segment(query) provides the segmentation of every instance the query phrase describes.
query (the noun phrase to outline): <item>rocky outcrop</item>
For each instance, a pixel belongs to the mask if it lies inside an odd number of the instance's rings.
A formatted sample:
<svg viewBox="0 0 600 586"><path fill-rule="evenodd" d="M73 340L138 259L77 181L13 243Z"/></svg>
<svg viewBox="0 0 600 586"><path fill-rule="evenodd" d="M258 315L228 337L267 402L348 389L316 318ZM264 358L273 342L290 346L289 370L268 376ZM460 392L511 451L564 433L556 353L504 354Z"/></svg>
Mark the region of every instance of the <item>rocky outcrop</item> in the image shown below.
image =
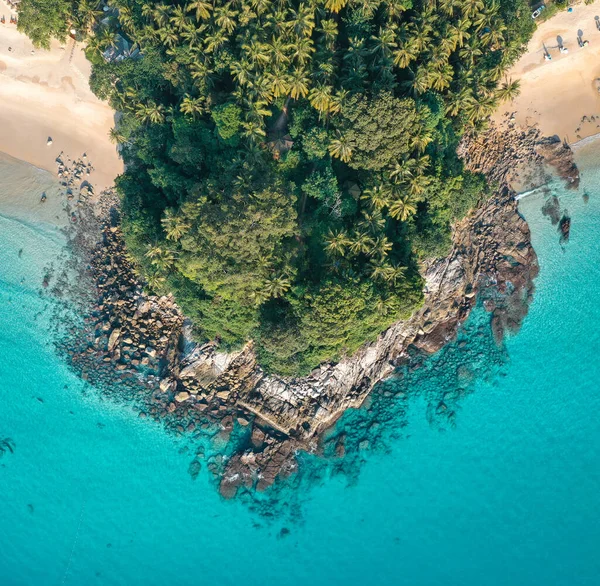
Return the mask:
<svg viewBox="0 0 600 586"><path fill-rule="evenodd" d="M394 324L373 343L366 344L356 353L333 364L323 364L304 378L287 378L265 374L259 366L251 343L236 353L224 353L213 343L196 346L182 353L184 318L171 297L156 298L144 294L126 257L114 212L102 227L103 243L93 251L87 272L95 284L94 310L86 317L87 335L83 343L69 350L72 363L88 378L91 372L102 383L117 382L121 393L135 393L141 416L162 420L178 434L202 429L220 443L228 442L235 430L235 444L228 447L228 457L212 457L207 466L217 480L223 497L233 497L240 488L261 490L296 469L295 455L298 450L317 451L320 436L349 408L361 406L375 385L403 366L439 350L453 338L479 298L489 313L495 338L499 343L505 331L516 331L528 309L538 268L527 224L520 215L509 185L517 163L541 167L544 154L550 156L549 163L575 177L570 150L541 142L536 130L522 131L510 127L502 131L493 128L483 135L465 140L458 149L468 169L485 173L498 190L490 199L455 226L452 249L446 258L435 260L422 267L426 285L424 306L409 319Z"/></svg>
<svg viewBox="0 0 600 586"><path fill-rule="evenodd" d="M504 185L523 184L529 188L537 187L546 183L551 178L546 168L551 167L553 175L564 179L569 187L576 189L579 185L579 172L573 160L573 154L569 146L557 137L543 137L538 129L534 127L523 129L517 126L510 117L502 126L491 125L486 131L473 136L466 137L459 146L458 153L463 159L468 169L485 174L490 183L500 186Z"/></svg>
<svg viewBox="0 0 600 586"><path fill-rule="evenodd" d="M468 315L475 302L477 294L485 290L487 296L494 298L493 311L497 316L516 312L516 307L527 303L537 268L536 257L530 244L528 227L517 211L516 204L509 191L505 189L457 227L452 252L447 258L433 262L425 268L426 296L424 306L407 321L399 322L382 334L376 342L363 346L357 353L334 364L323 364L306 377L291 379L265 375L256 364L252 346L248 346L226 365L212 347L183 360L178 383L208 401L218 393L226 394L233 403L255 415L265 424L292 438L307 442L332 424L345 409L360 406L369 392L376 383L392 374L397 366L408 361L412 352L433 353L454 337L458 326ZM186 376L194 371L201 372L201 379ZM513 323L507 317L502 323ZM507 301L510 296L520 301ZM495 294L486 292L493 287Z"/></svg>

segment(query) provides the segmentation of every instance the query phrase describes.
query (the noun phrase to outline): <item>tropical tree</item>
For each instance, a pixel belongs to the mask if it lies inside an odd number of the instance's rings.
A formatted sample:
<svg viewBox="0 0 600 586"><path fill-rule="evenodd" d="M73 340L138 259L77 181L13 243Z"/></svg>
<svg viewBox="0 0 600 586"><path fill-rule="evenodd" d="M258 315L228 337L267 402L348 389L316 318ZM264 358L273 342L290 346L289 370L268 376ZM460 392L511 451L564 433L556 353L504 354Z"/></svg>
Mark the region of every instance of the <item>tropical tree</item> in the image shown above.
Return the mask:
<svg viewBox="0 0 600 586"><path fill-rule="evenodd" d="M345 256L352 242L352 240L344 230L334 231L330 230L325 240L326 244L326 250L331 254L341 256Z"/></svg>
<svg viewBox="0 0 600 586"><path fill-rule="evenodd" d="M183 99L180 105L180 111L184 114L192 118L196 118L202 114L204 110L203 99L198 97L192 97L187 93L183 98Z"/></svg>
<svg viewBox="0 0 600 586"><path fill-rule="evenodd" d="M173 209L167 209L161 221L162 226L165 232L166 238L169 240L178 241L188 232L191 227L189 223L184 220L182 216L178 215ZM156 252L152 252L151 258L156 257Z"/></svg>
<svg viewBox="0 0 600 586"><path fill-rule="evenodd" d="M497 91L495 96L501 101L505 101L512 100L518 96L520 92L520 80L512 80L506 79Z"/></svg>
<svg viewBox="0 0 600 586"><path fill-rule="evenodd" d="M204 0L193 0L192 2L186 5L187 12L194 12L197 21L209 19L212 11L213 7L211 3Z"/></svg>
<svg viewBox="0 0 600 586"><path fill-rule="evenodd" d="M339 133L331 142L329 146L329 151L332 156L339 159L343 162L347 163L351 160L353 152L353 142L345 136Z"/></svg>
<svg viewBox="0 0 600 586"><path fill-rule="evenodd" d="M403 195L405 196L398 197L391 202L389 206L389 215L400 221L406 221L410 217L416 213L417 209L413 201L409 195Z"/></svg>
<svg viewBox="0 0 600 586"><path fill-rule="evenodd" d="M281 297L289 290L291 286L291 282L286 275L274 275L267 280L264 286L264 291L266 295L270 298L277 298Z"/></svg>

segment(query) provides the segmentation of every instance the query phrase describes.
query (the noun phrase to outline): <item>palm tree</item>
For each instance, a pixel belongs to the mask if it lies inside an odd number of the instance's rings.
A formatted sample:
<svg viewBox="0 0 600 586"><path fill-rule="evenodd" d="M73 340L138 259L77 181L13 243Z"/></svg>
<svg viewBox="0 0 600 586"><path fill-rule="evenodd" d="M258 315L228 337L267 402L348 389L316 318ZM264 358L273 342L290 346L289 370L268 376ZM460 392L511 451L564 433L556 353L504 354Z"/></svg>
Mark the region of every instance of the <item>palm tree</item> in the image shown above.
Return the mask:
<svg viewBox="0 0 600 586"><path fill-rule="evenodd" d="M107 49L110 47L115 47L117 40L115 31L105 25L101 30L96 36L98 36L100 45L103 49Z"/></svg>
<svg viewBox="0 0 600 586"><path fill-rule="evenodd" d="M260 15L267 11L271 6L271 0L252 0L251 5L257 15Z"/></svg>
<svg viewBox="0 0 600 586"><path fill-rule="evenodd" d="M190 66L190 73L192 78L195 82L196 86L200 88L211 88L213 85L213 72L206 63L199 60L195 60Z"/></svg>
<svg viewBox="0 0 600 586"><path fill-rule="evenodd" d="M172 28L166 27L159 30L159 36L163 44L170 48L171 48L178 44L179 40L179 35Z"/></svg>
<svg viewBox="0 0 600 586"><path fill-rule="evenodd" d="M158 245L154 245L149 247L145 255L149 259L151 264L160 272L164 272L170 269L175 262L176 256L175 252L172 250L163 248Z"/></svg>
<svg viewBox="0 0 600 586"><path fill-rule="evenodd" d="M283 296L291 287L291 283L288 277L284 275L277 275L269 278L265 284L264 288L264 292L271 298L278 298Z"/></svg>
<svg viewBox="0 0 600 586"><path fill-rule="evenodd" d="M370 275L372 279L381 281L385 281L385 276L387 267L389 266L388 263L383 260L379 259L380 260L372 260L369 265L370 271Z"/></svg>
<svg viewBox="0 0 600 586"><path fill-rule="evenodd" d="M136 107L135 114L138 119L143 123L149 123L150 119L148 107L142 103L138 103Z"/></svg>
<svg viewBox="0 0 600 586"><path fill-rule="evenodd" d="M302 98L307 96L309 92L309 80L304 70L295 67L288 79L290 97L294 99Z"/></svg>
<svg viewBox="0 0 600 586"><path fill-rule="evenodd" d="M190 224L186 223L182 217L178 215L171 209L167 209L161 221L162 226L165 231L166 237L169 240L178 241L190 230Z"/></svg>
<svg viewBox="0 0 600 586"><path fill-rule="evenodd" d="M352 157L352 149L355 144L345 136L338 132L337 137L330 142L329 148L329 152L333 157L338 158L343 162L346 163L350 161Z"/></svg>
<svg viewBox="0 0 600 586"><path fill-rule="evenodd" d="M374 242L372 238L365 232L356 232L349 246L351 252L356 255L362 253L366 254L373 248Z"/></svg>
<svg viewBox="0 0 600 586"><path fill-rule="evenodd" d="M181 32L186 29L190 23L186 15L186 11L181 6L177 6L172 10L172 15L169 19L170 23Z"/></svg>
<svg viewBox="0 0 600 586"><path fill-rule="evenodd" d="M455 7L458 3L454 0L439 0L438 7L441 12L447 16L452 16L454 12Z"/></svg>
<svg viewBox="0 0 600 586"><path fill-rule="evenodd" d="M516 81L505 79L504 83L498 89L496 93L496 97L501 101L513 100L519 95L520 91L520 80L514 80Z"/></svg>
<svg viewBox="0 0 600 586"><path fill-rule="evenodd" d="M389 214L395 219L403 222L416 213L416 207L413 201L409 195L403 195L405 196L399 197L392 202L389 207Z"/></svg>
<svg viewBox="0 0 600 586"><path fill-rule="evenodd" d="M276 98L283 96L287 96L289 91L288 79L282 70L277 70L270 76L270 80L271 86L270 90L273 96Z"/></svg>
<svg viewBox="0 0 600 586"><path fill-rule="evenodd" d="M126 142L126 137L122 134L120 133L116 127L113 127L109 132L109 137L110 141L114 144L122 144Z"/></svg>
<svg viewBox="0 0 600 586"><path fill-rule="evenodd" d="M309 37L300 37L296 42L292 44L293 51L292 56L297 63L301 66L304 66L309 60L311 55L314 51L313 40Z"/></svg>
<svg viewBox="0 0 600 586"><path fill-rule="evenodd" d="M436 90L440 92L448 88L453 78L454 73L454 69L450 64L446 63L445 65L438 68L433 69L430 73L430 79L431 87Z"/></svg>
<svg viewBox="0 0 600 586"><path fill-rule="evenodd" d="M164 285L166 281L165 277L161 275L157 272L154 272L147 276L147 283L150 290L154 292L159 292Z"/></svg>
<svg viewBox="0 0 600 586"><path fill-rule="evenodd" d="M327 252L334 255L344 256L352 242L348 235L343 229L336 232L330 230L326 238L325 239Z"/></svg>
<svg viewBox="0 0 600 586"><path fill-rule="evenodd" d="M242 123L242 127L244 128L243 135L244 136L252 141L260 142L266 137L266 133L262 125L257 122L253 121L247 121Z"/></svg>
<svg viewBox="0 0 600 586"><path fill-rule="evenodd" d="M459 52L460 58L465 61L471 69L474 65L475 61L482 55L482 51L475 43L465 45Z"/></svg>
<svg viewBox="0 0 600 586"><path fill-rule="evenodd" d="M452 116L458 116L461 111L469 104L473 103L474 101L471 88L464 86L456 93L450 93L446 108L446 114Z"/></svg>
<svg viewBox="0 0 600 586"><path fill-rule="evenodd" d="M79 4L77 10L77 24L83 33L87 33L100 17L103 13L99 9L99 4L93 0L82 0Z"/></svg>
<svg viewBox="0 0 600 586"><path fill-rule="evenodd" d="M390 179L398 181L405 181L413 177L416 173L417 163L417 159L410 158L401 161L397 161L393 169L389 172ZM426 156L428 161L429 157Z"/></svg>
<svg viewBox="0 0 600 586"><path fill-rule="evenodd" d="M404 43L397 48L394 52L393 57L393 64L402 69L407 68L413 60L417 59L417 52L408 44Z"/></svg>
<svg viewBox="0 0 600 586"><path fill-rule="evenodd" d="M460 8L462 13L465 18L470 18L474 16L483 10L485 6L483 0L461 0L460 4Z"/></svg>
<svg viewBox="0 0 600 586"><path fill-rule="evenodd" d="M326 0L325 4L325 8L330 11L336 13L340 12L344 8L348 2L348 0Z"/></svg>
<svg viewBox="0 0 600 586"><path fill-rule="evenodd" d="M363 210L362 215L362 219L358 223L359 228L365 229L373 234L378 234L384 229L386 222L379 210L375 209L370 211Z"/></svg>
<svg viewBox="0 0 600 586"><path fill-rule="evenodd" d="M391 26L385 27L387 28L380 27L378 35L373 35L370 39L374 42L374 46L371 52L378 54L384 59L391 59L394 50L397 46L395 39L395 30Z"/></svg>
<svg viewBox="0 0 600 586"><path fill-rule="evenodd" d="M132 13L130 9L126 7L120 7L118 15L118 20L123 29L133 35L136 29L134 19ZM102 11L98 11L100 15Z"/></svg>
<svg viewBox="0 0 600 586"><path fill-rule="evenodd" d="M149 101L148 105L141 103L136 106L136 115L142 123L146 123L150 122L155 123L162 123L165 119L164 113L165 109L162 104L157 104L153 101Z"/></svg>
<svg viewBox="0 0 600 586"><path fill-rule="evenodd" d="M157 258L163 253L163 249L158 245L152 245L154 246L149 246L145 255L145 257L151 260L155 258Z"/></svg>
<svg viewBox="0 0 600 586"><path fill-rule="evenodd" d="M149 120L153 123L160 123L164 122L165 118L165 107L161 104L157 104L153 101L149 101L148 106L148 112Z"/></svg>
<svg viewBox="0 0 600 586"><path fill-rule="evenodd" d="M322 32L326 45L330 51L334 46L334 44L337 38L338 32L338 25L336 21L332 19L323 19L320 24L320 32Z"/></svg>
<svg viewBox="0 0 600 586"><path fill-rule="evenodd" d="M152 12L152 17L155 23L160 27L166 26L169 21L170 16L172 8L169 5L161 4L155 6L155 8Z"/></svg>
<svg viewBox="0 0 600 586"><path fill-rule="evenodd" d="M231 9L232 2L230 2L224 6L219 7L215 9L214 15L216 24L228 34L231 34L235 29L237 25L235 18L238 14L238 12Z"/></svg>
<svg viewBox="0 0 600 586"><path fill-rule="evenodd" d="M408 185L409 193L413 196L417 196L423 194L428 187L431 183L431 178L426 175L416 175L409 180Z"/></svg>
<svg viewBox="0 0 600 586"><path fill-rule="evenodd" d="M372 205L375 210L380 210L384 208L388 205L389 201L389 191L384 186L378 185L374 187L365 190L361 197L361 198L366 200Z"/></svg>
<svg viewBox="0 0 600 586"><path fill-rule="evenodd" d="M417 96L426 92L431 86L430 76L430 72L425 65L420 65L417 69L411 80L404 82L405 87L411 90L414 95Z"/></svg>
<svg viewBox="0 0 600 586"><path fill-rule="evenodd" d="M93 35L87 38L87 48L93 52L93 53L100 54L103 52L104 48L100 37L96 35Z"/></svg>
<svg viewBox="0 0 600 586"><path fill-rule="evenodd" d="M456 25L451 25L448 30L456 39L458 47L462 47L464 44L471 36L468 30L470 27L470 22L464 19L460 19Z"/></svg>
<svg viewBox="0 0 600 586"><path fill-rule="evenodd" d="M213 8L212 4L204 0L193 0L192 2L186 5L186 11L191 12L195 12L196 20L208 19Z"/></svg>
<svg viewBox="0 0 600 586"><path fill-rule="evenodd" d="M302 2L299 6L297 10L290 10L289 13L290 17L289 24L298 37L308 37L310 36L315 25L314 11L311 7Z"/></svg>
<svg viewBox="0 0 600 586"><path fill-rule="evenodd" d="M393 284L396 284L397 280L403 277L406 269L402 267L391 264L382 259L375 260L370 263L370 274L373 279Z"/></svg>
<svg viewBox="0 0 600 586"><path fill-rule="evenodd" d="M187 94L186 93L180 105L180 111L184 114L193 118L197 116L202 114L204 110L202 98L194 98Z"/></svg>
<svg viewBox="0 0 600 586"><path fill-rule="evenodd" d="M199 27L193 24L187 24L183 31L181 32L181 36L185 41L188 46L192 49L200 47L203 39L203 34L206 29L206 25L200 25Z"/></svg>
<svg viewBox="0 0 600 586"><path fill-rule="evenodd" d="M247 60L243 59L239 61L234 61L230 66L230 70L233 77L238 83L239 85L243 86L247 85L250 79L252 70L250 64Z"/></svg>
<svg viewBox="0 0 600 586"><path fill-rule="evenodd" d="M242 44L242 49L245 54L253 64L261 63L266 66L270 61L269 45L253 40L249 43Z"/></svg>
<svg viewBox="0 0 600 586"><path fill-rule="evenodd" d="M329 112L332 104L332 94L330 86L322 85L314 86L310 92L309 97L310 104L319 112L320 116Z"/></svg>
<svg viewBox="0 0 600 586"><path fill-rule="evenodd" d="M218 27L212 34L205 37L205 53L213 53L219 49L224 45L227 40L226 32L222 29Z"/></svg>
<svg viewBox="0 0 600 586"><path fill-rule="evenodd" d="M154 6L155 5L148 3L146 3L142 5L141 10L142 16L150 21L153 20Z"/></svg>
<svg viewBox="0 0 600 586"><path fill-rule="evenodd" d="M281 36L277 38L273 35L271 42L268 46L271 54L272 60L276 65L280 65L288 63L290 59L287 54L290 47Z"/></svg>
<svg viewBox="0 0 600 586"><path fill-rule="evenodd" d="M433 136L430 132L426 131L422 131L413 136L410 142L411 148L415 149L420 153L424 151L428 144L430 144L433 140Z"/></svg>
<svg viewBox="0 0 600 586"><path fill-rule="evenodd" d="M372 256L378 256L383 259L388 253L392 249L393 245L386 236L378 236L373 243L368 255Z"/></svg>

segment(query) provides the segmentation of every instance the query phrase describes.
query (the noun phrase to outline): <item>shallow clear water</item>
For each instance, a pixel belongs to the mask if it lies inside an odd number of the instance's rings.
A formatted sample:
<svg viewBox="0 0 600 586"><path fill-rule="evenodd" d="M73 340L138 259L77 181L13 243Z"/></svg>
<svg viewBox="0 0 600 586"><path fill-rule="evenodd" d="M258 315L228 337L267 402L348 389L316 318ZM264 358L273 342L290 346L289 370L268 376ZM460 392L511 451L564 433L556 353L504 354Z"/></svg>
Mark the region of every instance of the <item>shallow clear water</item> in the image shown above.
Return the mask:
<svg viewBox="0 0 600 586"><path fill-rule="evenodd" d="M268 523L240 502L222 502L204 469L194 482L186 471L191 457L182 441L166 436L156 425L136 419L128 410L98 399L59 362L48 340L53 318L46 299L39 295L47 259L60 251L62 236L54 228L0 217L0 438L12 437L17 448L0 459L0 582L1 586L61 584L306 584L525 585L596 585L600 583L600 521L600 392L600 331L600 177L591 148L579 152L584 179L579 192L561 192L561 203L572 215L572 240L562 249L555 227L541 213L543 195L532 195L519 203L530 224L541 267L534 303L520 333L507 340L505 349L496 350L478 328L477 315L466 333L469 368L479 376L457 403L456 425L431 425L426 402L437 393L455 390L457 366L468 360L465 354L442 353L408 381L421 392L383 436L378 449L361 452L360 475L349 485L345 475L322 473L320 462L307 459L302 466L306 473L297 494L283 492L291 511ZM591 195L588 205L581 199L584 188ZM341 423L351 426L355 413Z"/></svg>

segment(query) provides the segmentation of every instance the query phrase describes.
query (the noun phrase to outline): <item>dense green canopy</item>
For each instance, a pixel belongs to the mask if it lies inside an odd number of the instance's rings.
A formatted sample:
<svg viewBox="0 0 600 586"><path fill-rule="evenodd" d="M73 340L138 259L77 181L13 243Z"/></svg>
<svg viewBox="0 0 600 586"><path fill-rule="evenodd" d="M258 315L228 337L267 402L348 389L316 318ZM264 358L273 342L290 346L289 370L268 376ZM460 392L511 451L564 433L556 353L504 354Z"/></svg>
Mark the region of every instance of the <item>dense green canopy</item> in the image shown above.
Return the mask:
<svg viewBox="0 0 600 586"><path fill-rule="evenodd" d="M113 0L107 13L92 3L56 1L52 24L66 9L80 34L89 34L88 54L94 65L91 87L123 114L111 136L119 144L128 168L117 184L123 199L123 228L129 247L154 292L173 291L202 338L216 338L229 348L254 338L264 367L286 374L303 373L320 363L349 353L419 305L423 295L418 259L442 254L448 246L451 224L471 208L486 190L483 178L464 172L454 150L463 130L479 128L501 99L513 98L519 87L502 78L534 27L525 0L276 0L198 0L171 4L133 0ZM53 23L43 35L33 15L48 8L43 0L24 0L20 27L40 44L61 33ZM143 57L104 62L101 52L117 44L116 33L135 43Z"/></svg>

